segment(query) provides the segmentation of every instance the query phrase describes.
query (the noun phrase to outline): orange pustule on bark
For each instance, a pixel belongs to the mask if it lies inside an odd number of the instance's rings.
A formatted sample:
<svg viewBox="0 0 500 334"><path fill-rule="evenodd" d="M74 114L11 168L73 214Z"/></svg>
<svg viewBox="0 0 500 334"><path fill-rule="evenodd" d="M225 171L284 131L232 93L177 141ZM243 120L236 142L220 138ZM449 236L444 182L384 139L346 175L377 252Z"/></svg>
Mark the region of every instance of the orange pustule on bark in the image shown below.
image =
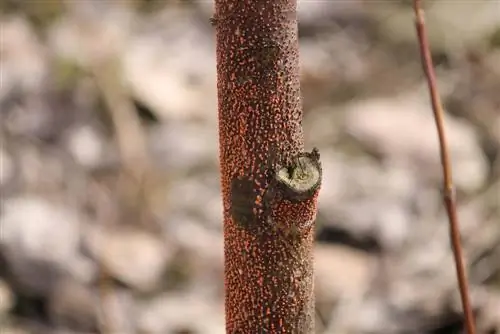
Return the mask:
<svg viewBox="0 0 500 334"><path fill-rule="evenodd" d="M220 158L221 179L224 209L225 287L226 325L227 333L314 333L313 265L313 244L316 201L321 181L321 167L317 150L310 153L304 152L302 126L302 108L299 81L299 66L296 0L215 0L216 10L212 22L216 29Z"/></svg>

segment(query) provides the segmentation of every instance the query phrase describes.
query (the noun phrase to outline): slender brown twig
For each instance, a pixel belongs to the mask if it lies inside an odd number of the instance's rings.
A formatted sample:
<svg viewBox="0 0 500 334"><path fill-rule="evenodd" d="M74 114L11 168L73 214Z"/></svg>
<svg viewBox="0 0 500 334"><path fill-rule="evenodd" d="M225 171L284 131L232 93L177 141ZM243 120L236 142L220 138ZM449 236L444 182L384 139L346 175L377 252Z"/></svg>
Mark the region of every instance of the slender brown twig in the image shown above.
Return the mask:
<svg viewBox="0 0 500 334"><path fill-rule="evenodd" d="M437 82L431 55L430 48L424 21L424 12L421 4L421 0L413 0L414 8L416 19L416 27L423 66L427 80L436 125L438 134L442 166L444 187L443 192L444 201L449 218L450 230L450 235L459 287L466 327L468 334L476 334L473 314L469 294L468 282L465 269L463 252L461 244L458 218L456 207L456 195L453 183L452 170L444 126L444 114L440 97L438 93Z"/></svg>

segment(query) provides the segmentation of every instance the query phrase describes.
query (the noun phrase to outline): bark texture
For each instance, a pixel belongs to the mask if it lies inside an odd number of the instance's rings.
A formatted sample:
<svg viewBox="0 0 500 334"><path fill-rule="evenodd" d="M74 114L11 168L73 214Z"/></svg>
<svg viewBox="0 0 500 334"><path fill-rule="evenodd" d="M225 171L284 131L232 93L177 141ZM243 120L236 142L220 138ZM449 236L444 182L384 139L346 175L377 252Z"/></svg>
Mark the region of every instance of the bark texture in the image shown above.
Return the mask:
<svg viewBox="0 0 500 334"><path fill-rule="evenodd" d="M313 252L314 223L316 212L316 201L321 181L321 168L317 149L309 153L304 152L302 125L302 107L299 83L299 66L296 0L215 0L215 16L211 20L216 30L217 56L220 163L224 210L226 333L295 333L306 334L314 332Z"/></svg>

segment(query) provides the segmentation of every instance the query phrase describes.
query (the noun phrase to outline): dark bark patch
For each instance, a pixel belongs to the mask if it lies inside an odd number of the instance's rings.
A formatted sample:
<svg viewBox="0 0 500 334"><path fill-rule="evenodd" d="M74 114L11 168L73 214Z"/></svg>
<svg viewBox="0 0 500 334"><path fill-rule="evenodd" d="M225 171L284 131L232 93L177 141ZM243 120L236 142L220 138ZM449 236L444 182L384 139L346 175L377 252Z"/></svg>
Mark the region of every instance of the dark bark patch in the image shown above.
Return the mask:
<svg viewBox="0 0 500 334"><path fill-rule="evenodd" d="M244 228L249 229L253 229L257 221L255 204L256 200L256 194L254 188L255 184L249 177L234 177L231 183L231 203L230 210L231 216L234 222Z"/></svg>

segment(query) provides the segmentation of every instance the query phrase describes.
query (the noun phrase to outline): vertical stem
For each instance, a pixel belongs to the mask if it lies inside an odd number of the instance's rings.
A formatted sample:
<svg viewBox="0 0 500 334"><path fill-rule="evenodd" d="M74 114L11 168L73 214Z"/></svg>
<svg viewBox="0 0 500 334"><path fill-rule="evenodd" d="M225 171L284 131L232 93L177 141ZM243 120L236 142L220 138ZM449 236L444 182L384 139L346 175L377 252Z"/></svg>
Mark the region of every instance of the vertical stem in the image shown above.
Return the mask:
<svg viewBox="0 0 500 334"><path fill-rule="evenodd" d="M442 166L444 189L444 201L449 219L451 241L455 263L460 293L466 326L468 334L476 334L473 314L469 294L468 281L464 263L464 257L460 237L460 232L456 206L456 195L453 183L452 170L444 125L444 114L441 101L438 93L437 82L431 55L430 48L424 21L424 12L421 5L421 0L414 0L414 9L416 17L416 26L422 61L427 80L436 125L438 134Z"/></svg>
<svg viewBox="0 0 500 334"><path fill-rule="evenodd" d="M314 333L313 256L314 221L316 214L316 201L321 179L321 169L318 152L305 153L301 123L302 111L299 82L298 35L296 11L296 0L215 0L215 16L210 20L216 28L220 165L224 213L225 293L226 332L242 334L269 333Z"/></svg>

